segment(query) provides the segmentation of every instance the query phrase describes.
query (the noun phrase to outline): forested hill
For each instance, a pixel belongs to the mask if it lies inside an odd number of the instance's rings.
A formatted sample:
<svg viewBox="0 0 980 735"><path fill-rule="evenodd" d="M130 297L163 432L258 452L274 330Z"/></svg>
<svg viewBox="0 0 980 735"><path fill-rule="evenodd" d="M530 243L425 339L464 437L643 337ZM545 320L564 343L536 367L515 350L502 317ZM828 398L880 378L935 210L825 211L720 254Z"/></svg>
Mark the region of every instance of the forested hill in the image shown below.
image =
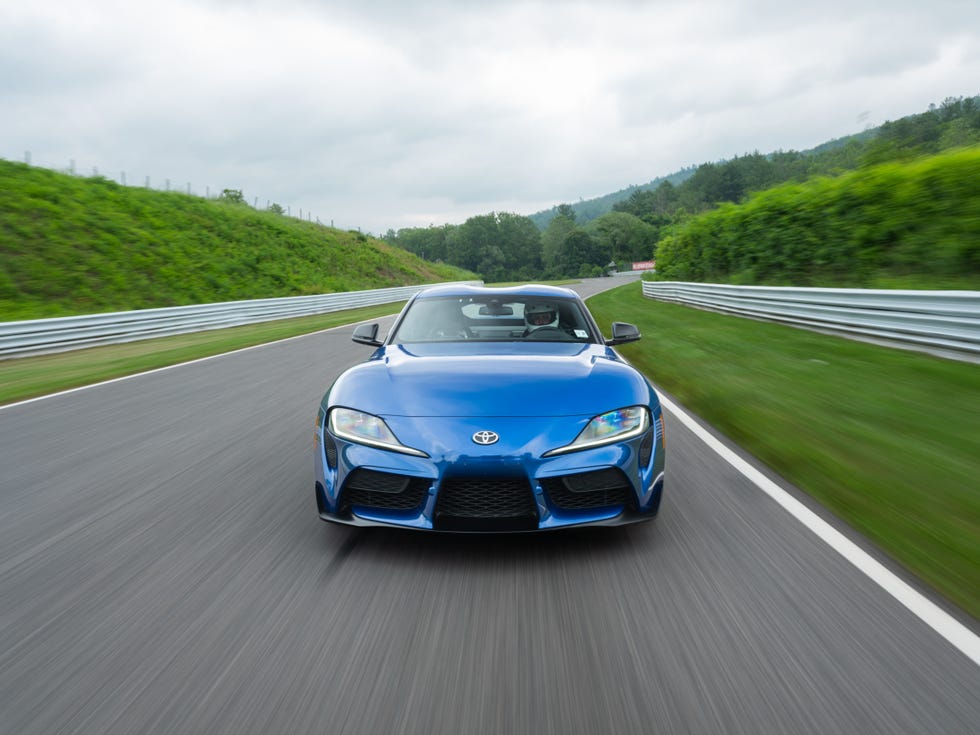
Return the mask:
<svg viewBox="0 0 980 735"><path fill-rule="evenodd" d="M947 98L939 105L931 105L929 110L821 144L811 149L802 151L778 151L762 154L757 151L717 162L705 163L597 198L567 204L579 225L583 225L611 211L633 212L652 200L655 191L676 193L677 205L690 213L697 213L724 201L737 202L749 193L790 181L801 181L814 176L839 174L865 164L936 152L955 147L980 144L980 96L963 98ZM542 231L559 212L559 205L529 216Z"/></svg>
<svg viewBox="0 0 980 735"><path fill-rule="evenodd" d="M619 191L596 198L580 201L569 205L574 213L576 221L582 224L589 222L613 210L615 204L627 200L634 192L650 191L656 189L661 183L666 182L676 187L692 176L696 170L695 165L666 176L658 177L645 184L639 185L633 185ZM529 216L529 218L542 232L556 215L560 213L561 205L557 205L551 208Z"/></svg>
<svg viewBox="0 0 980 735"><path fill-rule="evenodd" d="M236 190L226 190L218 200L120 185L104 178L81 178L0 159L0 321L97 312L370 289L474 278L473 274L448 265L429 263L403 250L356 232L342 231L250 207Z"/></svg>
<svg viewBox="0 0 980 735"><path fill-rule="evenodd" d="M931 219L929 223L903 221L903 232L914 233L937 227L953 240L974 233L953 212L970 212L980 177L970 178L972 159L943 158L935 168L912 166L912 162L960 149L980 149L980 97L949 98L925 112L888 123L878 129L829 142L807 152L781 151L765 155L754 153L719 163L706 163L689 172L679 184L663 179L653 188L636 187L608 211L585 221L579 214L583 205L561 204L551 213L543 231L530 217L504 212L475 215L460 225L405 229L385 234L386 241L432 260L442 260L478 273L487 281L596 276L611 268L630 268L633 262L657 259L662 243L686 229L697 228L697 220L721 206L743 204L761 192L823 178L838 178L850 172L888 166L906 167L898 177L920 192L917 176L950 175L958 183L948 194L951 200L930 208L914 208L915 217ZM880 233L845 229L848 248L858 246L861 238L884 244L881 263L862 270L823 267L817 272L779 272L780 259L764 260L765 267L736 265L733 269L685 265L686 272L750 281L758 278L785 283L797 278L819 280L821 285L867 285L898 276L909 287L927 287L934 277L949 283L975 274L973 254L964 252L946 259L943 267L918 284L908 284L921 260L901 264L889 262L892 218L871 218L865 225L884 228ZM797 238L807 223L793 221L792 211L780 222L786 228L767 231L769 246L778 249L818 245L811 237L791 244L785 238ZM850 200L871 207L874 203L839 191L842 211ZM684 260L675 246L672 255L676 272ZM797 260L818 255L805 249L794 253ZM878 180L899 180L883 169ZM701 243L685 236L674 243ZM946 255L960 247L952 241ZM833 258L833 253L821 252L820 258ZM838 284L824 282L827 278L843 280ZM847 179L858 186L862 179ZM968 273L955 272L965 266Z"/></svg>

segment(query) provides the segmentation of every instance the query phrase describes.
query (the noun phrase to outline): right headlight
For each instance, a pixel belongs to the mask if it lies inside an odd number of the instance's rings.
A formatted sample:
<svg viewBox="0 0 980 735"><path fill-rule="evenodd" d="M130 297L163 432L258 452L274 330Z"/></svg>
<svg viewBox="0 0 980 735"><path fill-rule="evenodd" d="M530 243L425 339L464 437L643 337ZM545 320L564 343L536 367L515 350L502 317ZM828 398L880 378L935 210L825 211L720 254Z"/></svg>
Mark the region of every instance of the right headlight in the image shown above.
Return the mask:
<svg viewBox="0 0 980 735"><path fill-rule="evenodd" d="M648 429L650 422L648 409L644 406L634 406L608 412L592 418L575 440L568 445L546 452L543 456L551 456L620 442L641 435Z"/></svg>

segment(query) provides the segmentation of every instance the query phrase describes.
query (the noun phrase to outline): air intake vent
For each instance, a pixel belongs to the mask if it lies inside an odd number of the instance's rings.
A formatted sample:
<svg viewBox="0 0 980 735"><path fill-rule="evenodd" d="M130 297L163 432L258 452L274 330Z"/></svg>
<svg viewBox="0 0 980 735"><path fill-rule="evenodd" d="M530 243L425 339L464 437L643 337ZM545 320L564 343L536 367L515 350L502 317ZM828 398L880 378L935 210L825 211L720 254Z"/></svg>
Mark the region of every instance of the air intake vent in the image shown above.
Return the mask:
<svg viewBox="0 0 980 735"><path fill-rule="evenodd" d="M322 436L327 464L331 469L335 469L337 466L338 453L336 443L331 435L326 431L324 431Z"/></svg>
<svg viewBox="0 0 980 735"><path fill-rule="evenodd" d="M544 479L541 483L553 505L564 510L580 510L632 505L633 492L628 479L622 471L615 467L602 470Z"/></svg>
<svg viewBox="0 0 980 735"><path fill-rule="evenodd" d="M434 527L440 530L473 531L515 531L536 529L538 525L538 513L532 490L526 478L463 478L447 479L442 483L436 505Z"/></svg>
<svg viewBox="0 0 980 735"><path fill-rule="evenodd" d="M428 479L409 477L359 468L350 473L344 485L342 493L342 504L348 507L359 506L367 508L389 510L411 510L420 508L425 499L430 483Z"/></svg>
<svg viewBox="0 0 980 735"><path fill-rule="evenodd" d="M646 436L641 444L638 457L638 463L640 468L645 468L649 465L652 455L654 438L654 434L651 430Z"/></svg>

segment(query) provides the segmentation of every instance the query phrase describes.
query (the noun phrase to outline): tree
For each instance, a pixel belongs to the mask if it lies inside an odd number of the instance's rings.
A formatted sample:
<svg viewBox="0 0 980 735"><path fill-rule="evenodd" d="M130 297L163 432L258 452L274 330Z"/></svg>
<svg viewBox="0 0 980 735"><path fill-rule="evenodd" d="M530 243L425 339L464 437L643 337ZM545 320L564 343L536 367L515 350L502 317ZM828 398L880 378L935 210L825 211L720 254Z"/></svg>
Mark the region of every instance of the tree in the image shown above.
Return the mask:
<svg viewBox="0 0 980 735"><path fill-rule="evenodd" d="M425 228L409 228L401 229L397 233L389 232L384 239L391 244L413 253L424 259L434 262L441 261L456 263L449 251L448 241L450 234L456 227L448 224L441 227L432 226Z"/></svg>
<svg viewBox="0 0 980 735"><path fill-rule="evenodd" d="M242 205L246 204L242 191L233 189L224 189L219 197L219 201L237 205Z"/></svg>
<svg viewBox="0 0 980 735"><path fill-rule="evenodd" d="M497 243L497 234L496 215L492 213L468 218L458 229L454 263L468 270L481 273L485 278L489 276L487 270L495 271L503 266L503 256L499 249L494 253Z"/></svg>
<svg viewBox="0 0 980 735"><path fill-rule="evenodd" d="M615 203L612 208L613 212L627 213L636 217L641 217L654 211L657 204L657 195L653 190L647 189L637 189L625 200Z"/></svg>
<svg viewBox="0 0 980 735"><path fill-rule="evenodd" d="M613 211L632 215L650 224L658 225L667 217L675 211L679 205L679 196L678 189L669 180L662 180L655 190L647 189L641 189L634 191L628 199L613 205Z"/></svg>
<svg viewBox="0 0 980 735"><path fill-rule="evenodd" d="M498 213L497 220L498 240L502 251L508 279L525 280L537 276L541 269L541 234L529 217L509 213Z"/></svg>
<svg viewBox="0 0 980 735"><path fill-rule="evenodd" d="M549 223L547 228L541 236L541 252L542 262L546 272L561 275L567 274L562 267L562 252L566 238L575 228L575 212L569 204L561 204L558 209L558 213Z"/></svg>
<svg viewBox="0 0 980 735"><path fill-rule="evenodd" d="M576 228L568 234L563 244L562 251L561 264L564 274L571 276L578 276L584 271L591 274L594 266L604 267L609 261L609 256L602 253L602 249L598 247L592 237L583 228Z"/></svg>
<svg viewBox="0 0 980 735"><path fill-rule="evenodd" d="M585 229L592 236L596 246L606 259L605 266L611 260L619 264L649 259L660 236L660 226L655 226L636 216L625 212L610 212L589 223ZM667 224L668 218L661 217L661 225Z"/></svg>
<svg viewBox="0 0 980 735"><path fill-rule="evenodd" d="M454 232L452 256L450 262L481 274L487 281L502 281L517 278L531 277L540 271L541 236L532 221L526 217L508 213L491 213L470 218Z"/></svg>

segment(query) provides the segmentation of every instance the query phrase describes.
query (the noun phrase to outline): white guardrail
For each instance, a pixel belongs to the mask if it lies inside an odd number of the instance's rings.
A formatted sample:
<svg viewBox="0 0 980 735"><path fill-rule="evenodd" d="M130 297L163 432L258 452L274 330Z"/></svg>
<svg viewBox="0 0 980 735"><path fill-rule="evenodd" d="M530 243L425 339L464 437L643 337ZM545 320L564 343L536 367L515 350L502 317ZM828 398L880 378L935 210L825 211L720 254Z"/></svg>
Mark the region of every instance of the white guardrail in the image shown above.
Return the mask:
<svg viewBox="0 0 980 735"><path fill-rule="evenodd" d="M0 323L0 359L71 350L87 347L126 342L274 320L404 301L431 284L404 287L273 299L262 299L176 307ZM461 282L482 285L480 281Z"/></svg>
<svg viewBox="0 0 980 735"><path fill-rule="evenodd" d="M980 358L980 291L910 291L767 287L644 281L643 296L719 311L855 336L900 342L926 349L951 350ZM0 359L71 350L328 312L407 300L426 285L275 299L265 299L0 323Z"/></svg>
<svg viewBox="0 0 980 735"><path fill-rule="evenodd" d="M852 336L903 343L924 350L948 350L980 356L980 291L929 291L733 286L713 284L645 281L642 286L645 297L771 321L775 321Z"/></svg>

